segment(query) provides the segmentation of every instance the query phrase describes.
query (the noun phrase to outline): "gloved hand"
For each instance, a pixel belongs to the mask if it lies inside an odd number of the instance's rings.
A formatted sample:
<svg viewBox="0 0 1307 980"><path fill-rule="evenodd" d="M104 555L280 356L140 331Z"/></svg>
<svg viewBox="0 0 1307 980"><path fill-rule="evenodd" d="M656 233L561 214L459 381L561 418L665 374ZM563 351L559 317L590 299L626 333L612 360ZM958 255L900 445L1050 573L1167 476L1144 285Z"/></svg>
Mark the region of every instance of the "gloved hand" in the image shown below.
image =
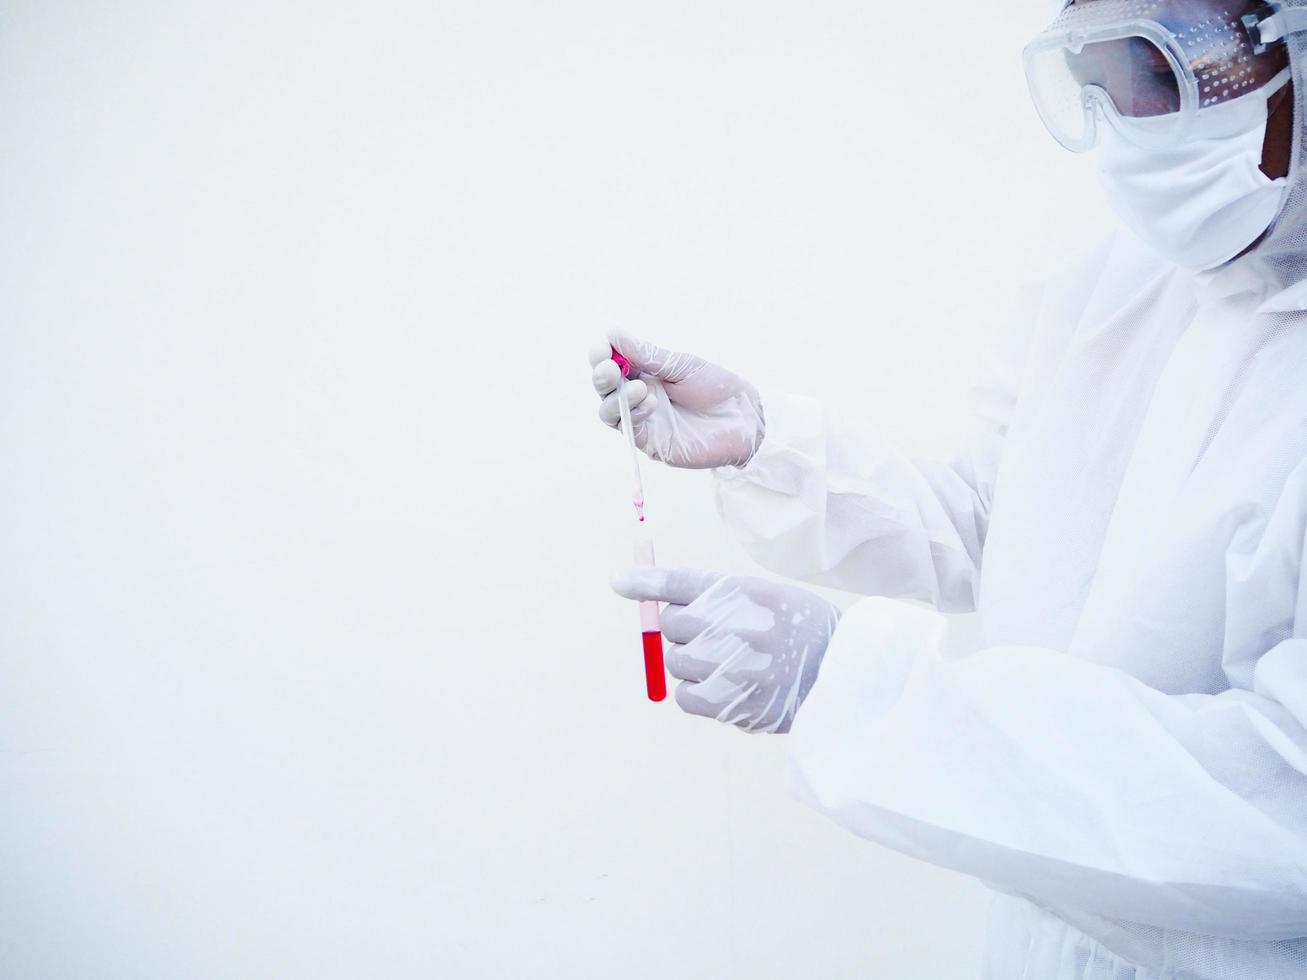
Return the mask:
<svg viewBox="0 0 1307 980"><path fill-rule="evenodd" d="M811 688L840 615L836 606L802 588L751 576L726 576L697 569L634 567L613 581L614 590L628 599L668 602L661 615L667 671L681 680L674 695L682 710L735 725L749 732L787 732L800 705Z"/></svg>
<svg viewBox="0 0 1307 980"><path fill-rule="evenodd" d="M764 424L759 391L741 377L693 355L668 350L615 331L609 338L609 343L631 363L631 377L624 384L630 406L635 443L651 458L681 468L701 468L746 464L763 440ZM607 343L591 352L594 387L601 397L600 419L612 427L619 427L618 386L624 381Z"/></svg>

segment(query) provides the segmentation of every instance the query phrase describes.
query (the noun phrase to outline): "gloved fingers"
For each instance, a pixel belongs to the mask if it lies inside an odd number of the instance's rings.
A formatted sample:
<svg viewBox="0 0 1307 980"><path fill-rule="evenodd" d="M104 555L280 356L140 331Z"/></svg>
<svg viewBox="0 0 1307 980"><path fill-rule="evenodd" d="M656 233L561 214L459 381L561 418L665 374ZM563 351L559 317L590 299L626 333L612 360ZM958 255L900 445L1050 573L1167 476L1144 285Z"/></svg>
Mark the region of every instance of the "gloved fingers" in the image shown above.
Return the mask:
<svg viewBox="0 0 1307 980"><path fill-rule="evenodd" d="M633 424L637 424L646 420L656 407L656 399L651 397L649 389L643 380L627 381L623 386L629 405ZM599 412L601 420L611 427L616 427L620 421L620 411L619 394L615 388L601 400Z"/></svg>
<svg viewBox="0 0 1307 980"><path fill-rule="evenodd" d="M703 681L710 677L718 665L701 661L688 654L686 645L667 641L664 645L664 663L669 675L684 681Z"/></svg>
<svg viewBox="0 0 1307 980"><path fill-rule="evenodd" d="M700 569L638 566L629 569L615 578L611 583L612 588L625 598L643 601L654 600L681 605L689 605L724 576L720 573Z"/></svg>
<svg viewBox="0 0 1307 980"><path fill-rule="evenodd" d="M770 709L770 702L766 704L760 703L760 697L766 692L756 683L736 683L719 676L700 684L698 694L706 700L718 703L717 720L725 724L729 724L751 733L759 730L767 721L765 712Z"/></svg>
<svg viewBox="0 0 1307 980"><path fill-rule="evenodd" d="M707 362L692 354L670 350L620 331L614 331L609 334L609 343L628 360L638 372L652 374L665 381L674 384L687 380L704 367Z"/></svg>
<svg viewBox="0 0 1307 980"><path fill-rule="evenodd" d="M628 397L628 403L633 421L637 426L651 417L657 407L659 398L658 393L662 389L662 385L656 379L648 382L638 379L628 383L631 387Z"/></svg>
<svg viewBox="0 0 1307 980"><path fill-rule="evenodd" d="M759 677L770 673L775 678L779 667L783 675L785 651L770 651L769 646L776 646L776 639L765 634L752 641L745 632L732 629L728 624L709 627L687 644L687 656L700 662L709 663L734 678Z"/></svg>
<svg viewBox="0 0 1307 980"><path fill-rule="evenodd" d="M686 712L746 728L752 718L749 705L754 689L753 685L744 685L734 682L721 672L717 672L702 681L683 681L676 686L675 697L677 704Z"/></svg>
<svg viewBox="0 0 1307 980"><path fill-rule="evenodd" d="M687 611L686 605L670 603L663 608L660 617L660 625L664 638L672 642L682 644L691 642L708 627L709 623L703 616Z"/></svg>
<svg viewBox="0 0 1307 980"><path fill-rule="evenodd" d="M682 680L675 689L674 695L677 705L686 713L695 715L716 720L723 706L704 697L700 691L701 685L698 681Z"/></svg>
<svg viewBox="0 0 1307 980"><path fill-rule="evenodd" d="M607 340L590 348L588 352L588 357L589 363L592 367L596 367L607 361L611 360L611 347Z"/></svg>
<svg viewBox="0 0 1307 980"><path fill-rule="evenodd" d="M592 368L592 382L596 391L601 397L617 390L619 384L622 380L621 371L617 364L610 359L601 362Z"/></svg>
<svg viewBox="0 0 1307 980"><path fill-rule="evenodd" d="M710 626L685 643L672 643L674 653L666 655L673 675L683 679L701 681L725 679L724 683L735 684L752 683L753 679L763 674L773 663L773 656L758 651L732 632L728 627L722 628Z"/></svg>

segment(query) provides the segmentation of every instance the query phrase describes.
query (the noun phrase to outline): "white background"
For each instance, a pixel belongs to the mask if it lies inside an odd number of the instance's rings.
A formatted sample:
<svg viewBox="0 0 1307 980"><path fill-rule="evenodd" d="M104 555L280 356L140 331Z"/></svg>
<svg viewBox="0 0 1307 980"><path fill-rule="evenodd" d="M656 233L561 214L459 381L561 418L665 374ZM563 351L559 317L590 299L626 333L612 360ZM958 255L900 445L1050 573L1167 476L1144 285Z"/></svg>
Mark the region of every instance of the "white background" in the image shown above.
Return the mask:
<svg viewBox="0 0 1307 980"><path fill-rule="evenodd" d="M876 419L913 452L943 452L962 421L969 369L1023 281L1041 275L1107 225L1087 162L1060 151L1040 128L1023 89L1019 48L1049 15L1049 4L711 3L83 3L9 0L0 10L0 976L20 978L488 977L959 978L975 975L983 927L983 888L850 837L783 794L783 738L751 737L643 700L635 611L605 587L629 555L623 444L596 422L585 349L612 324L721 360L760 384L813 392ZM650 469L647 478L662 562L752 570L713 518L708 475Z"/></svg>

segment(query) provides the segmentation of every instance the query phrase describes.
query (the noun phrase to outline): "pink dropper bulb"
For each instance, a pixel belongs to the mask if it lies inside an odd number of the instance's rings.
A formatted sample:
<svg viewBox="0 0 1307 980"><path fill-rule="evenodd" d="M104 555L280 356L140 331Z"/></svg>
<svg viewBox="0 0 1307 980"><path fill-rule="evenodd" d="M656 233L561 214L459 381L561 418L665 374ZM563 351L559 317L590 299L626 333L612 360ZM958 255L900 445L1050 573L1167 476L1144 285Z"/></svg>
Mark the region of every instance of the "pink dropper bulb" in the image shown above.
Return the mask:
<svg viewBox="0 0 1307 980"><path fill-rule="evenodd" d="M614 347L610 343L611 359L618 365L623 378L629 378L632 370L631 362L626 358Z"/></svg>

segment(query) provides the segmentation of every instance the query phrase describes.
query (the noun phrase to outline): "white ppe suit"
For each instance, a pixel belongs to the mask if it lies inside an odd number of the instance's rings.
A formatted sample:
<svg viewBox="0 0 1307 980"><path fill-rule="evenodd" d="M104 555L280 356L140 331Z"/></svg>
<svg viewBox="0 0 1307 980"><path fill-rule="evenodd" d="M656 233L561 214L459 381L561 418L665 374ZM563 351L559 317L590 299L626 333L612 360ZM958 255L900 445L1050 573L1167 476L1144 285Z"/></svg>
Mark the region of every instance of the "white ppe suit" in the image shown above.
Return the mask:
<svg viewBox="0 0 1307 980"><path fill-rule="evenodd" d="M788 777L794 794L863 837L983 879L998 890L987 957L989 977L1244 980L1307 976L1307 555L1307 283L1285 286L1255 254L1207 274L1182 271L1121 232L1062 278L1031 295L1011 342L987 360L975 402L981 425L965 452L947 463L906 459L869 426L845 421L811 400L763 392L766 436L748 464L715 470L719 510L761 564L794 577L871 596L923 599L944 611L979 610L984 642L978 652L952 660L941 653L946 620L935 611L889 598L864 598L844 614L790 736Z"/></svg>

